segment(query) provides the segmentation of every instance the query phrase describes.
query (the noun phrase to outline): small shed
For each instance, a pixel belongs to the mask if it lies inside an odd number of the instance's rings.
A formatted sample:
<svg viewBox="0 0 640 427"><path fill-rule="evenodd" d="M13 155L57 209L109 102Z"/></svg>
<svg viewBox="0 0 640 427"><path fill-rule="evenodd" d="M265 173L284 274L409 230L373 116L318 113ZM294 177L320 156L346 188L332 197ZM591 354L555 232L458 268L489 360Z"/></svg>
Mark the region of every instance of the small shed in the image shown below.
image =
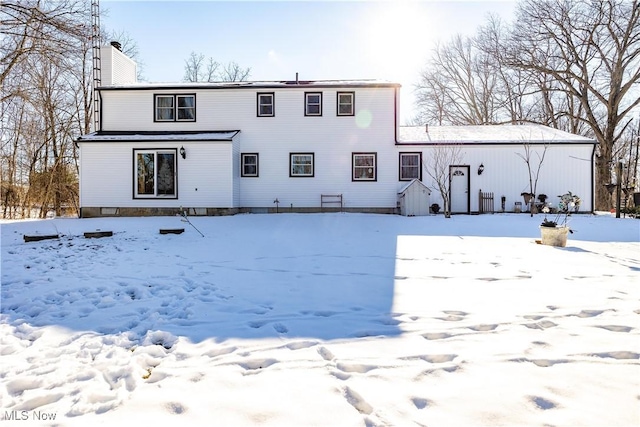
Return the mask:
<svg viewBox="0 0 640 427"><path fill-rule="evenodd" d="M429 214L429 207L431 190L418 179L414 179L403 187L398 193L400 212L402 216L424 216Z"/></svg>

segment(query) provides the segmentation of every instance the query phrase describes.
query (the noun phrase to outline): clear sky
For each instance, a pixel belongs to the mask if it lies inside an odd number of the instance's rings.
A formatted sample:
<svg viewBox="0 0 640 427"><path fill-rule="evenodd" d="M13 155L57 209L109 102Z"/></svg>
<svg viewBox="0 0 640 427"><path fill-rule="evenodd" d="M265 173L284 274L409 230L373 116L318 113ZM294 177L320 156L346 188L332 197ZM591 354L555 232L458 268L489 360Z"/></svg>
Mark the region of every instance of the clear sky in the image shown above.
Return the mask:
<svg viewBox="0 0 640 427"><path fill-rule="evenodd" d="M297 71L301 80L330 79L383 79L401 84L401 122L413 116L414 87L436 41L446 41L456 34L472 34L491 12L507 20L511 19L515 5L514 1L437 1L433 0L339 1L135 1L104 0L100 4L103 15L101 26L110 32L124 32L137 43L145 80L152 82L178 82L183 80L185 61L192 52L201 53L221 63L236 61L240 66L252 68L249 80L293 80Z"/></svg>

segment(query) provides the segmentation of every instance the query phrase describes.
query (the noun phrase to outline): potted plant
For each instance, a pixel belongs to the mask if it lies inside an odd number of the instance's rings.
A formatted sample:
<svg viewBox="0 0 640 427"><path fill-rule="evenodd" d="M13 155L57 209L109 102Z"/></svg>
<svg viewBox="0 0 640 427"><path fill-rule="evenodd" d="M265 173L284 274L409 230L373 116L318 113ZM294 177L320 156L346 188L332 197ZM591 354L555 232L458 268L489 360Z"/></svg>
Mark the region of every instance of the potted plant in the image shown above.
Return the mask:
<svg viewBox="0 0 640 427"><path fill-rule="evenodd" d="M534 193L524 192L520 194L523 198L525 203L525 205L529 206L532 199L534 199Z"/></svg>
<svg viewBox="0 0 640 427"><path fill-rule="evenodd" d="M544 219L540 226L541 234L541 244L561 247L565 247L567 242L568 234L573 232L568 225L568 218L572 210L575 209L575 196L569 192L559 197L561 199L559 203L554 220L549 220L546 214L552 210L549 205L544 206L542 210L545 214Z"/></svg>

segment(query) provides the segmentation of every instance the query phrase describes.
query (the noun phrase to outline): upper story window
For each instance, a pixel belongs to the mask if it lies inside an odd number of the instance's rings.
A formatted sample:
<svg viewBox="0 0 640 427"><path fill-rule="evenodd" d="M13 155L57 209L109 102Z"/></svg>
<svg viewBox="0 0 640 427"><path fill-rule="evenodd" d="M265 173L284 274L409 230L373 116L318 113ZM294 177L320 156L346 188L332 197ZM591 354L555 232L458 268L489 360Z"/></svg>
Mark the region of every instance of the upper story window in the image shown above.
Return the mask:
<svg viewBox="0 0 640 427"><path fill-rule="evenodd" d="M337 92L337 116L354 116L355 107L354 109L355 102L355 92Z"/></svg>
<svg viewBox="0 0 640 427"><path fill-rule="evenodd" d="M134 198L177 198L177 176L176 172L177 166L176 158L177 150L173 149L169 150L148 150L134 150Z"/></svg>
<svg viewBox="0 0 640 427"><path fill-rule="evenodd" d="M275 96L273 92L271 93L257 93L257 116L262 117L274 117L274 100Z"/></svg>
<svg viewBox="0 0 640 427"><path fill-rule="evenodd" d="M314 177L314 153L290 153L290 177Z"/></svg>
<svg viewBox="0 0 640 427"><path fill-rule="evenodd" d="M305 116L322 116L322 92L305 92Z"/></svg>
<svg viewBox="0 0 640 427"><path fill-rule="evenodd" d="M401 153L399 158L400 164L399 169L400 173L399 177L400 181L408 181L414 179L422 180L422 153L418 152L413 152L411 153Z"/></svg>
<svg viewBox="0 0 640 427"><path fill-rule="evenodd" d="M377 177L377 153L353 153L352 158L353 172L352 170L353 181L376 181Z"/></svg>
<svg viewBox="0 0 640 427"><path fill-rule="evenodd" d="M154 95L155 107L155 112L154 121L196 121L196 111L195 94L179 95L170 94L172 95Z"/></svg>
<svg viewBox="0 0 640 427"><path fill-rule="evenodd" d="M241 153L241 177L258 177L258 153Z"/></svg>

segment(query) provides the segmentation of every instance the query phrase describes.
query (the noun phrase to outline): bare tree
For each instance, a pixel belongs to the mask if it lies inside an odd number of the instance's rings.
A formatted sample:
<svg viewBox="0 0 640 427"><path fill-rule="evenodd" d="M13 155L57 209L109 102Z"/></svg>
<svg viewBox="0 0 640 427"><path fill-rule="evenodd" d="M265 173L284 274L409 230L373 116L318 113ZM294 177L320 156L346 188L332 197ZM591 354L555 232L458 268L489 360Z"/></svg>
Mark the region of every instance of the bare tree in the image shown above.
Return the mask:
<svg viewBox="0 0 640 427"><path fill-rule="evenodd" d="M540 173L548 147L545 143L542 153L532 150L531 144L525 142L523 145L524 153L516 153L519 157L523 159L527 167L529 180L529 200L524 200L529 206L529 210L532 217L534 213L537 213L535 202L535 198L537 193L537 185Z"/></svg>
<svg viewBox="0 0 640 427"><path fill-rule="evenodd" d="M596 209L609 209L613 204L604 184L611 183L614 149L631 120L627 118L633 109L640 104L638 85L640 81L640 0L627 1L623 0L598 1L576 0L523 0L517 8L517 24L513 28L512 36L505 46L505 65L528 71L551 78L557 85L556 91L564 93L568 102L565 107L574 107L574 111L566 111L567 115L577 118L586 124L599 143L596 161ZM576 110L581 114L576 117Z"/></svg>
<svg viewBox="0 0 640 427"><path fill-rule="evenodd" d="M5 79L22 58L30 54L37 53L49 55L65 55L73 45L73 40L86 35L87 27L87 3L82 0L62 0L54 2L49 2L41 0L4 0L0 5L0 60L2 68L0 75L0 86L4 86Z"/></svg>
<svg viewBox="0 0 640 427"><path fill-rule="evenodd" d="M0 135L1 148L0 165L2 177L2 214L6 217L43 216L52 208L58 215L67 209L77 209L78 186L77 179L78 163L74 139L88 129L90 105L90 75L89 10L87 2L80 0L64 0L53 2L26 0L22 1L5 1L0 7L1 31L0 52L2 63L2 90L0 116L3 131Z"/></svg>
<svg viewBox="0 0 640 427"><path fill-rule="evenodd" d="M423 160L423 167L426 173L437 187L444 204L443 211L446 218L450 218L451 214L450 188L451 184L450 175L450 166L460 164L463 156L461 146L459 145L436 145L431 151L432 155Z"/></svg>
<svg viewBox="0 0 640 427"><path fill-rule="evenodd" d="M243 68L233 61L223 66L211 57L205 58L204 54L192 52L185 61L185 73L183 79L186 82L213 82L220 81L225 82L246 81L250 74L250 68Z"/></svg>
<svg viewBox="0 0 640 427"><path fill-rule="evenodd" d="M228 81L232 82L241 81L246 81L250 74L250 68L243 68L239 66L236 62L230 62L226 65L225 65L219 75L222 81Z"/></svg>
<svg viewBox="0 0 640 427"><path fill-rule="evenodd" d="M490 21L486 27L481 27L475 37L457 35L450 42L437 44L427 67L422 70L419 82L416 86L416 96L419 115L426 123L461 125L477 125L515 122L521 114L522 106L518 104L524 80L500 64L500 51L495 48L496 38L500 38L504 32L501 22L496 19Z"/></svg>

